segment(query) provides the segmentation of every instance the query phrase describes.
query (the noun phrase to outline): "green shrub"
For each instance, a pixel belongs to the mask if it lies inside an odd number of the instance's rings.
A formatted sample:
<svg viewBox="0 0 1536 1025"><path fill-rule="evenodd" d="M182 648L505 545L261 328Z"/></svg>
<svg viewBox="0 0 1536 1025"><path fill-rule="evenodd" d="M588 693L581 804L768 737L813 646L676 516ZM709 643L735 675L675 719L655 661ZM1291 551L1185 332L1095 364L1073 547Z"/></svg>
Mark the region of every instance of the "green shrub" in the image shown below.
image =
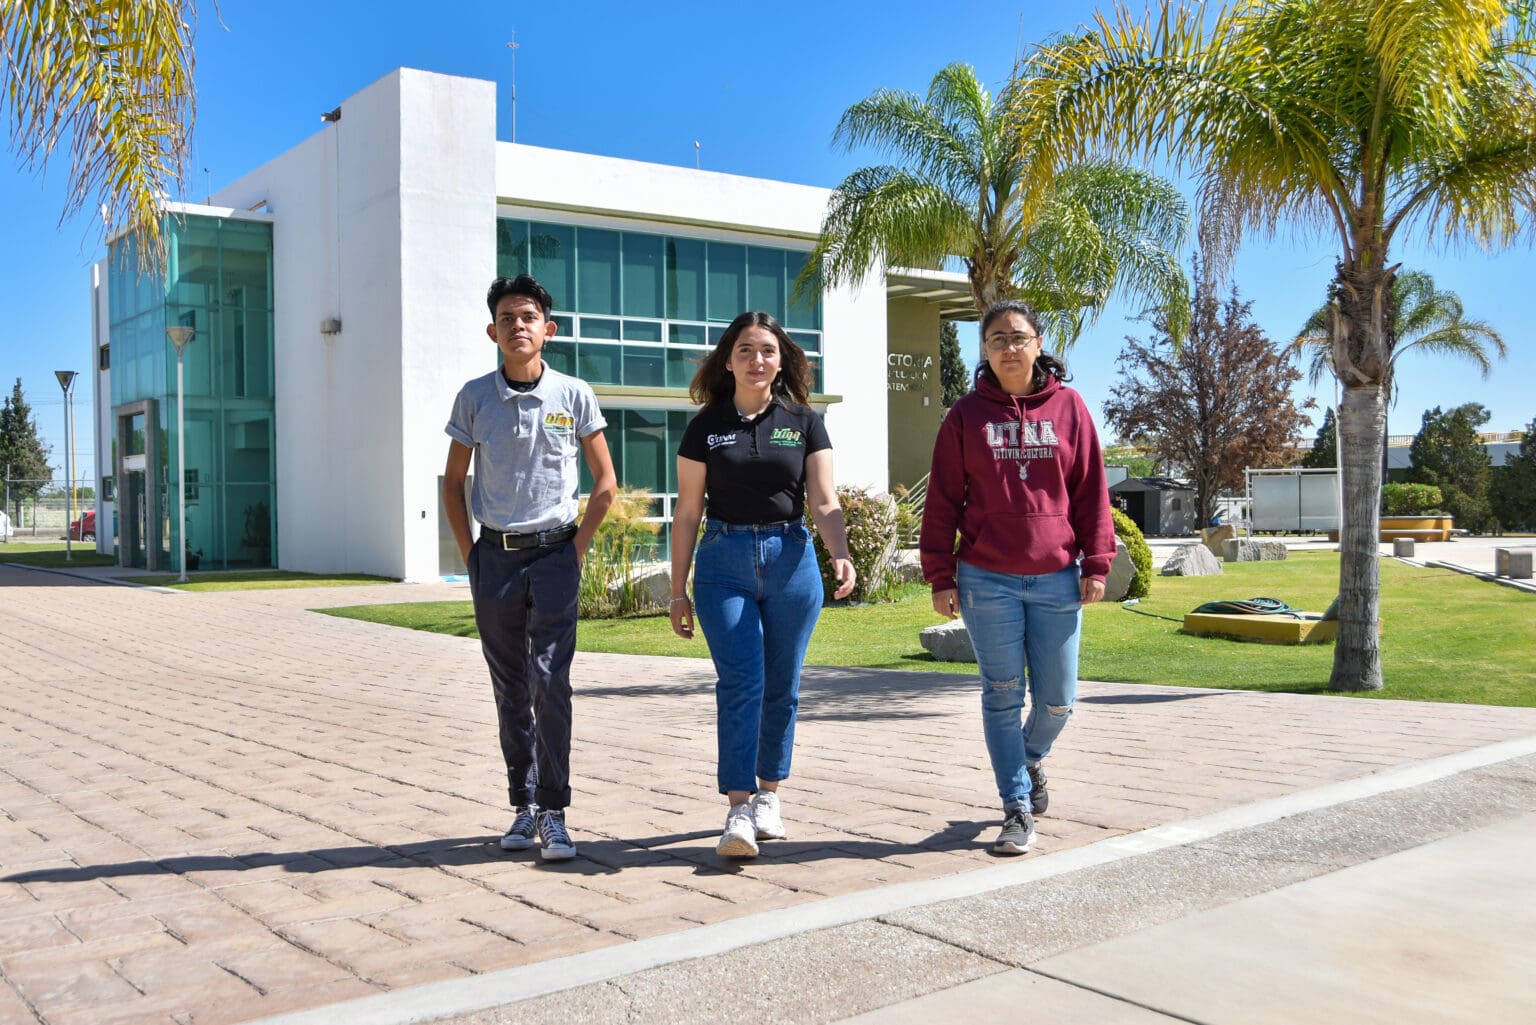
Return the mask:
<svg viewBox="0 0 1536 1025"><path fill-rule="evenodd" d="M1112 506L1111 511L1117 537L1126 547L1136 571L1124 598L1141 598L1149 595L1152 576L1152 555L1141 530L1127 514Z"/></svg>
<svg viewBox="0 0 1536 1025"><path fill-rule="evenodd" d="M651 497L646 491L621 489L596 533L583 561L578 594L578 615L583 618L609 618L654 610L662 605L644 588L634 582L635 564L657 558L656 542L661 524L642 519L651 511Z"/></svg>
<svg viewBox="0 0 1536 1025"><path fill-rule="evenodd" d="M848 537L849 554L857 575L856 587L848 599L859 601L881 600L887 596L892 586L891 566L896 550L897 512L896 503L889 495L873 493L862 488L838 487L837 492ZM837 586L829 554L807 510L806 521L814 538L824 589L824 601L831 601Z"/></svg>
<svg viewBox="0 0 1536 1025"><path fill-rule="evenodd" d="M1441 489L1433 485L1414 483L1388 483L1382 486L1382 510L1385 515L1394 516L1407 516L1424 515L1438 509L1444 500Z"/></svg>

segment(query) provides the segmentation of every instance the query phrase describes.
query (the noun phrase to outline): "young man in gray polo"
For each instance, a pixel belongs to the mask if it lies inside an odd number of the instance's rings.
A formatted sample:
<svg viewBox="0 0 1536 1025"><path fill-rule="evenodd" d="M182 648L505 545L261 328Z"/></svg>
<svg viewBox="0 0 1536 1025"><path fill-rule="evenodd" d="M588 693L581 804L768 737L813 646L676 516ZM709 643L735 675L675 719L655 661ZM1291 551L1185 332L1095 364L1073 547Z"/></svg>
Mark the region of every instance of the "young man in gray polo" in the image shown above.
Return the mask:
<svg viewBox="0 0 1536 1025"><path fill-rule="evenodd" d="M451 438L444 478L443 502L450 525L469 572L476 622L492 681L514 821L500 842L504 850L525 850L539 843L544 860L565 860L576 854L563 818L570 796L571 687L569 673L575 649L580 562L616 493L615 474L603 431L607 424L587 383L553 370L542 359L543 346L556 332L550 294L527 274L513 279L496 278L486 296L492 320L486 331L501 352L502 366L463 385L445 430ZM577 526L580 452L595 481L585 514ZM471 503L480 528L478 540L472 537L464 486L473 454L474 474Z"/></svg>

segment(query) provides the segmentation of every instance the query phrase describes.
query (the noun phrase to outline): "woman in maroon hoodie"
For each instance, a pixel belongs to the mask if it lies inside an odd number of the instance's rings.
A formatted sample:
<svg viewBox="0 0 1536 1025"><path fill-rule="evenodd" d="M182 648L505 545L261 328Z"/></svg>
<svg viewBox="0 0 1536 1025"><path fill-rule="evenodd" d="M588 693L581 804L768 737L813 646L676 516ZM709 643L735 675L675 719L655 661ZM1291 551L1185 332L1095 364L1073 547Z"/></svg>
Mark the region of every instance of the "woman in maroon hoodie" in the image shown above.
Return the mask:
<svg viewBox="0 0 1536 1025"><path fill-rule="evenodd" d="M1004 826L992 849L998 854L1023 854L1034 840L1034 816L1047 808L1046 778L1041 765L1071 713L1075 697L1082 605L1100 600L1116 548L1104 467L1095 427L1080 394L1062 384L1067 377L1063 363L1042 351L1039 315L1022 301L1006 300L989 307L981 321L983 357L974 388L951 408L936 439L920 541L922 565L936 612L950 619L962 614L976 652L981 677L984 734L1004 810ZM1030 709L1027 719L1022 716L1027 681Z"/></svg>

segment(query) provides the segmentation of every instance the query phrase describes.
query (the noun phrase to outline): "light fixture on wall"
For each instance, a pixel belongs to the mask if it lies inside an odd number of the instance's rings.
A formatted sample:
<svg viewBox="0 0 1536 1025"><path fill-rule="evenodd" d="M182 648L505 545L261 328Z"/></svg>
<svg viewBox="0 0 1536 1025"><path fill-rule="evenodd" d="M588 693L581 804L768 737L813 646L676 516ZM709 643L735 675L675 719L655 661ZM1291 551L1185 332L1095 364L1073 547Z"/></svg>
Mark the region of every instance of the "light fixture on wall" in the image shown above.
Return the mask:
<svg viewBox="0 0 1536 1025"><path fill-rule="evenodd" d="M330 336L338 334L342 331L342 322L340 318L333 317L324 319L320 322L320 330L323 335Z"/></svg>
<svg viewBox="0 0 1536 1025"><path fill-rule="evenodd" d="M341 107L339 106L329 111L325 112L320 115L321 122L334 123L341 121Z"/></svg>

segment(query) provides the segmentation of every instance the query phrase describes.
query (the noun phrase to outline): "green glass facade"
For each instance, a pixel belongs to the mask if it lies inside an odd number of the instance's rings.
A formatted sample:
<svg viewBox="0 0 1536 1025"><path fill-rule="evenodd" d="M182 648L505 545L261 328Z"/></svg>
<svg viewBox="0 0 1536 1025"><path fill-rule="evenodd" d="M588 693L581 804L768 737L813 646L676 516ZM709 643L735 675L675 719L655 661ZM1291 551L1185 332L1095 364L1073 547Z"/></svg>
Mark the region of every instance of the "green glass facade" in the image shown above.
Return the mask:
<svg viewBox="0 0 1536 1025"><path fill-rule="evenodd" d="M159 443L139 449L158 453L153 465L144 465L141 480L117 481L118 517L143 516L145 488L158 488L160 521L118 536L137 536L139 546L158 546L161 568L179 565L178 503L185 501L187 549L198 554L201 568L276 566L272 225L268 222L189 215L166 218L167 267L165 277L138 273L136 249L129 239L112 244L109 256L109 318L111 402L115 409L151 400L159 423L145 425L141 413L132 428L158 431ZM177 435L177 356L165 330L170 325L190 326L195 333L184 354L186 484L185 495L176 495L177 453L183 439ZM129 563L143 564L144 551L127 553Z"/></svg>
<svg viewBox="0 0 1536 1025"><path fill-rule="evenodd" d="M822 313L819 301L808 305L791 303L791 284L806 263L806 251L500 217L497 230L498 275L510 277L524 272L534 276L551 292L559 334L544 347L547 363L596 387L609 426L607 435L620 485L652 495L652 517L663 523L661 541L665 547L676 492L675 453L692 410L641 408L602 394L605 385L665 390L683 398L700 362L736 316L747 310L763 310L775 316L807 354L814 368L814 390L821 391ZM583 463L581 490L588 493L593 482Z"/></svg>

